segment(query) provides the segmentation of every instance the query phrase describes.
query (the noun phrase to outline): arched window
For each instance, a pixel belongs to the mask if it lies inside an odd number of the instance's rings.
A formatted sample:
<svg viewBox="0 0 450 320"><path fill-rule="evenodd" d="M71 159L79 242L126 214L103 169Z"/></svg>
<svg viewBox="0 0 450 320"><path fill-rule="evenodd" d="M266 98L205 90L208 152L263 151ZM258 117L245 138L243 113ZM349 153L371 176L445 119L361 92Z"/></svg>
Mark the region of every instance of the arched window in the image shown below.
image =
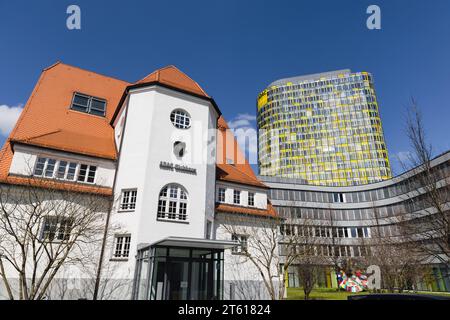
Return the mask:
<svg viewBox="0 0 450 320"><path fill-rule="evenodd" d="M157 217L164 220L187 221L187 206L188 200L186 190L182 186L175 184L169 184L164 187L159 194L158 211Z"/></svg>

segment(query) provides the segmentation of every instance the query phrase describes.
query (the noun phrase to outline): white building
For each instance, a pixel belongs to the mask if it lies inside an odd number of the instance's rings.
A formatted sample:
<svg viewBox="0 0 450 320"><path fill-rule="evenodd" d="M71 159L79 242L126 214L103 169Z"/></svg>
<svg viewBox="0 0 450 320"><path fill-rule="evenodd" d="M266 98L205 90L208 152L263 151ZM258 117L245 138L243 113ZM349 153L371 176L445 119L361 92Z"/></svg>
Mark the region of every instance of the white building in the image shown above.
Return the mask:
<svg viewBox="0 0 450 320"><path fill-rule="evenodd" d="M231 234L228 224L244 224L261 219L273 219L278 216L268 202L266 186L258 180L240 151L215 102L199 85L174 66L159 69L136 83L129 83L61 63L56 64L44 70L19 119L0 153L0 185L3 190L13 191L34 188L44 191L63 190L75 195L96 196L103 200L104 207L98 209L102 224L97 235L69 253L76 256L92 251L89 273L75 263L69 266L64 265L58 270L55 284L68 278L78 280L66 290L68 298L88 298L100 270L100 298L133 299L199 299L266 298L260 276L252 263L239 254L247 239L245 234ZM50 223L52 212L38 218L36 234L40 242L64 241L71 237L66 220ZM21 279L17 271L0 251L0 258L5 270L3 274L6 279ZM48 289L47 295L55 299L62 298L62 293ZM5 282L0 277L0 294L7 298ZM101 232L107 226L107 238ZM79 201L71 198L63 203ZM24 277L31 282L29 273ZM241 291L246 286L253 289Z"/></svg>

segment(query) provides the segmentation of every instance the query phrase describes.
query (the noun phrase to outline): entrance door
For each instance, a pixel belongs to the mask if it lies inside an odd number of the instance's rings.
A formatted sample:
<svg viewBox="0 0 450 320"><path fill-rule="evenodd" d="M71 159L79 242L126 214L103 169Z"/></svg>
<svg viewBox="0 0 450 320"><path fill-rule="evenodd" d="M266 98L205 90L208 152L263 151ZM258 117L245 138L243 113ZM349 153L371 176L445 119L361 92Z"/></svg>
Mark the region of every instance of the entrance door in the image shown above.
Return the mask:
<svg viewBox="0 0 450 320"><path fill-rule="evenodd" d="M143 297L152 300L202 300L221 299L223 290L222 284L223 280L223 250L218 250L189 248L155 247L150 258L150 268L144 267L144 262L148 263L148 261L140 257L148 257L148 255L138 251L138 259L133 294L135 298Z"/></svg>
<svg viewBox="0 0 450 320"><path fill-rule="evenodd" d="M189 262L185 261L179 261L173 260L168 264L167 281L167 292L166 299L173 300L188 300L189 280Z"/></svg>

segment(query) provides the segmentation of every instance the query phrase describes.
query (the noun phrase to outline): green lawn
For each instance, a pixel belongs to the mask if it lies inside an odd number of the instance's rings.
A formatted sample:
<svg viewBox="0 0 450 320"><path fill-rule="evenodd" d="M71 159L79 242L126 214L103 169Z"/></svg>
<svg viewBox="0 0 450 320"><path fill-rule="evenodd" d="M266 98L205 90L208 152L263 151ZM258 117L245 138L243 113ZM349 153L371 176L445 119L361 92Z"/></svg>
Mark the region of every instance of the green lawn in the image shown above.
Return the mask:
<svg viewBox="0 0 450 320"><path fill-rule="evenodd" d="M347 300L347 296L352 295L358 294L359 293L354 293L342 291L338 291L334 288L316 288L311 292L310 297L311 300ZM288 288L287 294L288 296L287 300L304 300L304 294L302 288ZM368 294L363 292L362 294Z"/></svg>
<svg viewBox="0 0 450 320"><path fill-rule="evenodd" d="M334 288L316 288L311 292L310 297L311 300L347 300L348 295L369 294L369 292L354 293L342 291L338 291ZM303 289L299 288L288 288L287 294L288 296L287 300L304 300L304 296ZM418 294L429 294L440 295L449 297L450 295L449 293L439 292L418 292Z"/></svg>

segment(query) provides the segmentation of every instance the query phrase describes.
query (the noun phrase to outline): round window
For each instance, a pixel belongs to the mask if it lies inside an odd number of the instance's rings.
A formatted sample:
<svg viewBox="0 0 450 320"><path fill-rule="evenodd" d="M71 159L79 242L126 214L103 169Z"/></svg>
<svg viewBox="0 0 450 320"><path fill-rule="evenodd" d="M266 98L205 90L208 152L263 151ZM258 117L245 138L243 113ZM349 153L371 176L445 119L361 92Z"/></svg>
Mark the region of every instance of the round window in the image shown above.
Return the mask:
<svg viewBox="0 0 450 320"><path fill-rule="evenodd" d="M177 109L171 112L170 118L175 127L179 128L180 129L186 129L190 128L191 123L191 119L189 114L185 111L180 109Z"/></svg>

